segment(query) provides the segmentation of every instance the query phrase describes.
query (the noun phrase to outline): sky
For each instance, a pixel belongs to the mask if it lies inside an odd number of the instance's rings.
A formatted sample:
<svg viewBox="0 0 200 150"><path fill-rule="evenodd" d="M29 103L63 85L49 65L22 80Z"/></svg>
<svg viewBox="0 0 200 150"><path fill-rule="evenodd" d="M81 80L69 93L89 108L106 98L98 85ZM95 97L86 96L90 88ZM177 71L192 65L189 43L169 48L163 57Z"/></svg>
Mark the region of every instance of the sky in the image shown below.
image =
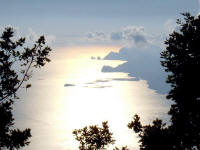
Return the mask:
<svg viewBox="0 0 200 150"><path fill-rule="evenodd" d="M22 0L0 0L0 25L1 29L8 25L15 27L20 34L18 35L26 36L31 40L35 40L40 35L44 34L51 45L56 47L94 45L112 45L125 46L130 44L135 45L137 44L130 40L126 35L120 38L120 35L124 35L124 32L128 31L135 32L132 34L140 34L145 35L148 40L155 43L160 44L158 39L160 39L171 31L175 26L176 19L181 17L180 13L185 12L189 12L193 15L197 14L199 10L199 0L169 0L165 1L157 0L61 0L57 1L53 0L36 0L32 1Z"/></svg>
<svg viewBox="0 0 200 150"><path fill-rule="evenodd" d="M72 129L74 129L74 125L82 125L79 118L81 113L83 122L89 124L97 118L94 113L90 112L91 106L87 104L98 102L103 99L102 105L109 102L109 107L116 103L115 111L110 112L111 123L118 124L115 121L123 122L112 115L116 112L120 114L125 118L133 112L131 111L139 111L143 114L153 115L154 118L159 108L163 112L161 105L166 106L165 102L159 99L165 99L165 96L160 94L158 90L164 82L166 78L165 74L161 76L160 70L160 52L164 47L163 42L172 31L177 29L176 19L181 18L180 13L188 12L196 16L200 11L200 0L100 0L0 0L0 34L6 26L11 26L15 29L17 37L23 36L27 38L28 43L34 41L41 35L45 35L47 42L53 49L53 53L61 57L54 56L46 73L43 73L44 78L36 76L35 85L27 97L28 101L24 101L17 106L19 119L23 120L18 124L30 126L34 134L33 137L31 150L35 150L37 146L41 148L38 141L44 141L43 145L47 143L53 145L56 143L60 144L64 141L69 141L65 131L68 131L66 124L72 122ZM109 81L102 77L113 74L105 74L101 72L107 65L107 72L114 72L115 76L120 72L126 73L125 77L118 78L114 76ZM49 125L43 126L37 125L42 122L52 124L51 128L55 128L55 133L59 138L59 142L55 140L55 136ZM127 63L112 66L111 60L118 60L118 58ZM82 112L75 112L77 106L75 102L80 103L79 107L86 109ZM89 59L94 56L96 58L100 56L108 59L103 61ZM90 88L89 85L94 85L98 82L104 85L99 87ZM80 60L82 57L87 57L87 61ZM77 86L77 83L83 83L83 86ZM127 122L126 118L124 128L128 130L126 126ZM133 140L128 135L125 139ZM89 81L94 78L95 84ZM21 92L24 97L26 98L25 92ZM103 111L99 108L99 115ZM36 99L42 100L36 103ZM70 114L67 110L73 110ZM118 130L120 126L114 126ZM48 150L56 148L54 147L48 148ZM68 135L72 136L70 130ZM59 136L61 131L63 136ZM68 117L66 115L72 116L73 118ZM82 99L86 101L77 101ZM24 115L29 117L20 117ZM73 59L77 57L79 60ZM132 78L137 77L133 81ZM92 107L95 111L96 107ZM93 115L91 119L90 113ZM64 125L60 128L60 124ZM49 140L46 141L49 135ZM133 143L131 141L127 144Z"/></svg>

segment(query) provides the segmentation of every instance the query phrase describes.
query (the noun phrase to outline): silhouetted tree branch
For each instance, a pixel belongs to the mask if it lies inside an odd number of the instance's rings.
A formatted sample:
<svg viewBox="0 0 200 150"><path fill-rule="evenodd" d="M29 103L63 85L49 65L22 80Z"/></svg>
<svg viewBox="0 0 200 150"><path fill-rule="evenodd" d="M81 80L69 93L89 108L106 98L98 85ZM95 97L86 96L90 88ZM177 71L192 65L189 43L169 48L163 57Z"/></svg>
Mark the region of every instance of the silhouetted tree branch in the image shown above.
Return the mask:
<svg viewBox="0 0 200 150"><path fill-rule="evenodd" d="M25 47L25 38L20 38L17 40L13 40L14 32L13 28L5 28L5 29L0 37L0 149L5 148L11 150L18 149L27 145L30 143L29 139L31 135L30 129L26 129L22 131L18 129L13 129L14 121L12 110L12 105L14 101L17 97L17 92L24 83L29 80L31 70L34 66L35 68L44 66L48 62L51 60L48 57L51 48L45 45L45 39L43 35L37 40L32 48ZM27 84L26 87L27 88L31 87L31 84Z"/></svg>
<svg viewBox="0 0 200 150"><path fill-rule="evenodd" d="M75 137L76 140L79 141L79 149L82 150L98 150L103 149L110 144L114 144L115 141L112 136L113 135L109 130L109 126L106 124L109 122L102 122L102 128L97 126L97 125L86 127L85 127L82 129L77 129L73 131L73 133Z"/></svg>
<svg viewBox="0 0 200 150"><path fill-rule="evenodd" d="M17 95L16 94L17 90L21 87L24 82L28 80L30 76L29 73L31 67L40 67L45 65L45 63L51 61L48 57L48 55L51 50L51 48L47 46L45 46L45 40L44 36L41 36L36 42L32 48L26 47L24 46L25 42L25 38L21 38L15 41L12 40L12 39L14 35L14 30L11 28L6 28L1 37L0 44L0 70L1 74L0 87L0 102L1 102L7 99L12 96L16 97ZM21 68L21 73L14 69L17 65L19 71Z"/></svg>
<svg viewBox="0 0 200 150"><path fill-rule="evenodd" d="M137 115L134 119L128 126L132 129L139 135L140 149L143 150L155 150L159 149L174 150L200 150L200 92L199 88L200 82L200 22L200 16L196 17L189 14L191 13L183 13L184 21L180 19L177 20L177 24L179 25L180 29L173 32L165 42L166 48L161 54L162 61L161 62L162 66L165 67L165 71L169 73L168 77L166 82L171 85L171 89L167 96L167 98L173 101L175 103L171 107L169 113L171 117L171 124L166 127L162 122L162 120L154 120L152 125L142 126Z"/></svg>
<svg viewBox="0 0 200 150"><path fill-rule="evenodd" d="M128 146L123 146L121 149L117 147L116 147L112 150L130 150L126 147Z"/></svg>
<svg viewBox="0 0 200 150"><path fill-rule="evenodd" d="M169 132L170 132L166 126L166 124L161 121L163 120L158 119L154 120L152 125L142 125L140 121L140 117L137 115L135 115L132 121L128 124L128 128L133 129L134 132L137 133L140 139L139 138L140 148L142 150L161 150L159 149L165 150L169 150L171 147L172 138L170 136Z"/></svg>

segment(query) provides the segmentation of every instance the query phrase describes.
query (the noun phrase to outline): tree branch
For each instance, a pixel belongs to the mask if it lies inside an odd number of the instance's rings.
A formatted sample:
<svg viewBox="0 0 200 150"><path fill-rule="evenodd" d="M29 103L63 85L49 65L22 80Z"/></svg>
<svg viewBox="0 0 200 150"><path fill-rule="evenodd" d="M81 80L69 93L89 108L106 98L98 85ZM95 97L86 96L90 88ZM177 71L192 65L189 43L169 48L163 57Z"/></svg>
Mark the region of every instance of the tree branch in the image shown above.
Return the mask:
<svg viewBox="0 0 200 150"><path fill-rule="evenodd" d="M25 73L21 81L17 87L15 89L15 91L14 91L10 93L9 93L0 100L0 104L3 100L4 101L10 96L16 93L21 86L25 80L26 76L27 76L28 72L29 71L34 59L34 56L32 56L31 61L28 67L27 68Z"/></svg>

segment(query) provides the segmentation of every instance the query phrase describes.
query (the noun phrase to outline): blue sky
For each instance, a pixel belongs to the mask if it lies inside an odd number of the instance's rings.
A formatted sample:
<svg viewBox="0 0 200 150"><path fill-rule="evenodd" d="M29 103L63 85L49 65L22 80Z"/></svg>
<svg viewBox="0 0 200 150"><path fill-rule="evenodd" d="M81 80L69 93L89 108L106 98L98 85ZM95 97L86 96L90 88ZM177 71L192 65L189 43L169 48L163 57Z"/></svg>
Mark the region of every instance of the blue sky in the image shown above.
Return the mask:
<svg viewBox="0 0 200 150"><path fill-rule="evenodd" d="M109 38L112 32L121 32L128 27L143 27L145 35L157 36L158 37L167 33L170 29L174 27L175 21L176 19L181 17L180 13L188 11L193 15L196 15L199 11L199 0L169 0L165 1L159 0L57 0L59 1L51 0L0 0L0 28L10 25L16 27L22 35L28 35L37 36L41 34L45 34L52 41L54 46L77 45L108 45L119 44L124 45L124 41L114 41ZM94 39L88 38L88 33L93 35ZM102 37L96 37L100 33Z"/></svg>

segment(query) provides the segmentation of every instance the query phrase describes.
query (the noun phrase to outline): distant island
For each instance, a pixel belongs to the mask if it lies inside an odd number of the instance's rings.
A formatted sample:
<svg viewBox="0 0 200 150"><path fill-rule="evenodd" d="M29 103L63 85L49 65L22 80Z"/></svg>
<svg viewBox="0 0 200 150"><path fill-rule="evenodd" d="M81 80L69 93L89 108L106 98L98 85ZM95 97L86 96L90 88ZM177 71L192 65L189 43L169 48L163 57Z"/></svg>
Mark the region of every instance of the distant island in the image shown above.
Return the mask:
<svg viewBox="0 0 200 150"><path fill-rule="evenodd" d="M74 84L64 84L64 87L75 86Z"/></svg>
<svg viewBox="0 0 200 150"><path fill-rule="evenodd" d="M152 45L150 45L146 47L136 48L128 48L126 47L122 48L119 52L110 52L108 55L104 57L104 60L119 60L128 61L116 67L107 66L107 65L103 66L102 70L100 71L105 72L122 72L129 73L130 78L131 77L136 77L132 80L146 80L148 83L150 88L156 91L157 93L162 94L166 94L169 90L169 85L165 83L166 77L167 79L167 74L161 66L160 61L161 61L160 56L161 49L159 47Z"/></svg>
<svg viewBox="0 0 200 150"><path fill-rule="evenodd" d="M96 57L92 56L91 57L92 60L98 59L96 60L101 60L101 57L99 56Z"/></svg>

